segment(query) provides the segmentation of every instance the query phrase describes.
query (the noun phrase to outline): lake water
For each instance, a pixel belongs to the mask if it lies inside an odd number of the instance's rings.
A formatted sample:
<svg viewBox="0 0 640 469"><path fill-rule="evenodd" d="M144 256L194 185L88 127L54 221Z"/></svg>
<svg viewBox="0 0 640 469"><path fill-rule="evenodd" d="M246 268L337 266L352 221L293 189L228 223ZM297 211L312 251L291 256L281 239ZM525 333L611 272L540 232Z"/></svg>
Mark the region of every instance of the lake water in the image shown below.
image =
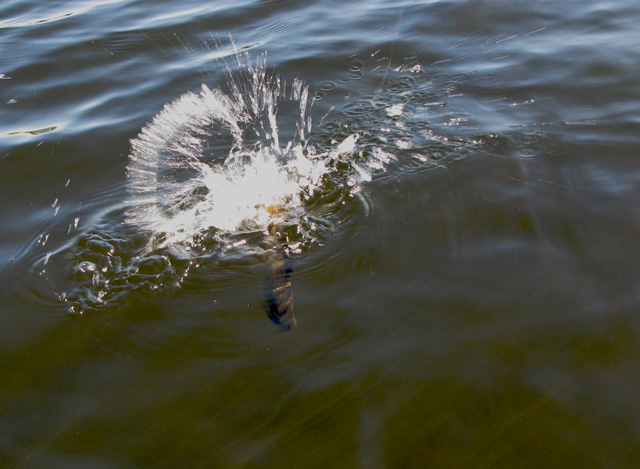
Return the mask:
<svg viewBox="0 0 640 469"><path fill-rule="evenodd" d="M6 0L0 8L0 326L0 461L3 467L637 467L640 462L640 121L640 3L634 0L538 1L194 1L105 0L29 2ZM264 313L271 269L287 255L298 327L283 332Z"/></svg>

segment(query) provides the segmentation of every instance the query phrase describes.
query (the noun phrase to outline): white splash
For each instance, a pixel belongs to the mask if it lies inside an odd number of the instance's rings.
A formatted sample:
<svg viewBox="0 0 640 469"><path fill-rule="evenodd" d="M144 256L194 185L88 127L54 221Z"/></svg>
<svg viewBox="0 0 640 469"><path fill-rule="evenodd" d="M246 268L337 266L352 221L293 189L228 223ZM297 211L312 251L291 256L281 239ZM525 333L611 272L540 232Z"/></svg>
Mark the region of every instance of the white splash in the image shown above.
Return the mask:
<svg viewBox="0 0 640 469"><path fill-rule="evenodd" d="M288 87L280 78L266 71L266 55L261 55L253 66L246 54L238 54L238 66L245 71L235 75L229 72L228 91L203 85L199 93L188 92L169 104L133 139L128 172L130 198L127 221L149 232L166 234L164 243L189 242L200 232L213 228L224 232L266 231L271 225L299 219L305 215L305 203L314 193L337 159L344 159L357 151L357 135L348 136L328 150L320 152L310 144L312 102L308 86L296 78ZM281 119L294 124L285 130L290 141L282 145L278 106L295 109L296 116ZM358 181L369 180L371 176L367 168L357 166Z"/></svg>

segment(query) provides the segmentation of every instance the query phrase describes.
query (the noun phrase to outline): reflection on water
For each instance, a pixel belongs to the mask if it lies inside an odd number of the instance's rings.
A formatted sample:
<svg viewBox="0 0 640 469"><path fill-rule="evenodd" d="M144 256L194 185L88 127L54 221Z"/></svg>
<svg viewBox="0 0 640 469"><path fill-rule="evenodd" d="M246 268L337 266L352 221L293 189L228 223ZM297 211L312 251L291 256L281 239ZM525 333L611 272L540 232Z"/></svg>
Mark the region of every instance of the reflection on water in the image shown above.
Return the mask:
<svg viewBox="0 0 640 469"><path fill-rule="evenodd" d="M0 333L0 458L6 467L136 466L558 467L635 467L638 454L638 292L639 180L635 144L638 132L637 1L501 4L467 1L382 3L323 0L309 5L251 1L207 7L193 3L110 2L28 6L14 1L3 2L0 65L0 208L5 222L0 233L0 276L3 326ZM282 334L265 319L265 312L288 317L293 291L298 327Z"/></svg>

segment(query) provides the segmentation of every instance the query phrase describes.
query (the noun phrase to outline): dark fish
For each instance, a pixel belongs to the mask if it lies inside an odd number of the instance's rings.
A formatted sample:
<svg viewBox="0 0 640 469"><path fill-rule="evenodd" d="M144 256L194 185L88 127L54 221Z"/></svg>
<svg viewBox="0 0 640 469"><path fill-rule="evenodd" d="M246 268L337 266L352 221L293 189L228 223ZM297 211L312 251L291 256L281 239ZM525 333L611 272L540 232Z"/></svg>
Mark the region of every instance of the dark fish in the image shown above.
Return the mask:
<svg viewBox="0 0 640 469"><path fill-rule="evenodd" d="M293 269L291 260L285 250L272 255L268 260L265 269L265 308L268 316L271 321L282 328L288 330L293 328L297 325L294 313L294 307L292 287L290 279L290 275Z"/></svg>

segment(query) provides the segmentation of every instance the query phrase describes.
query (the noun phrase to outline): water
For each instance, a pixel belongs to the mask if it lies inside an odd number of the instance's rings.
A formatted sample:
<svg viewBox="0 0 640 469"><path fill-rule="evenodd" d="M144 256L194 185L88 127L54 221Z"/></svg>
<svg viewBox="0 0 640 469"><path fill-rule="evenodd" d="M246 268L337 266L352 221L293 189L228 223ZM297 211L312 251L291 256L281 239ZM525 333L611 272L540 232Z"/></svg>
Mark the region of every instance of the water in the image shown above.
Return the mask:
<svg viewBox="0 0 640 469"><path fill-rule="evenodd" d="M271 466L420 467L635 467L640 459L640 409L636 397L640 348L638 240L640 195L637 151L640 101L637 73L640 7L631 1L546 2L414 1L228 2L125 2L5 2L0 9L0 207L4 221L0 236L2 327L0 331L0 461L7 467ZM268 321L264 306L270 261L285 249L289 256L298 327L284 333Z"/></svg>

